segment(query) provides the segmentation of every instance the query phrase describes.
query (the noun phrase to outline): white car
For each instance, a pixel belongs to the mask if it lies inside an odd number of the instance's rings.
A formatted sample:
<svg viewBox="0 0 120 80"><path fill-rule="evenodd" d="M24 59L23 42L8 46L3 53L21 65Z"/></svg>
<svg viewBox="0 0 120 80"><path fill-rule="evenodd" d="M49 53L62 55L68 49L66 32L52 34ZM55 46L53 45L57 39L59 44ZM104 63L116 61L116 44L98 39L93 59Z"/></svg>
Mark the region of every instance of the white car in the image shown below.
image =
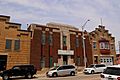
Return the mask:
<svg viewBox="0 0 120 80"><path fill-rule="evenodd" d="M57 66L50 70L46 73L46 76L51 77L63 76L68 75L74 76L76 73L76 68L72 65L65 65L61 66Z"/></svg>
<svg viewBox="0 0 120 80"><path fill-rule="evenodd" d="M91 64L91 65L83 70L83 71L85 74L89 73L90 74L103 72L105 70L103 69L107 69L106 68L105 64Z"/></svg>
<svg viewBox="0 0 120 80"><path fill-rule="evenodd" d="M112 65L114 66L110 66L105 69L103 73L101 73L100 78L101 76L101 80L120 80L120 65Z"/></svg>

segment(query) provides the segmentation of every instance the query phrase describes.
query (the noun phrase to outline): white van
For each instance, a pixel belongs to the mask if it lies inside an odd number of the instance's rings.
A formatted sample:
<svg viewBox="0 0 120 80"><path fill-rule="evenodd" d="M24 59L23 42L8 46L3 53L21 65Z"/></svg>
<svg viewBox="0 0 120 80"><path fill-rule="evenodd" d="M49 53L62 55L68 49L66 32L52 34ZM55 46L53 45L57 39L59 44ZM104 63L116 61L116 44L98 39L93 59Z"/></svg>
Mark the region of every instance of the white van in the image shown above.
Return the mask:
<svg viewBox="0 0 120 80"><path fill-rule="evenodd" d="M91 64L89 67L85 68L83 72L86 74L89 73L90 74L103 72L106 68L106 65L104 64Z"/></svg>
<svg viewBox="0 0 120 80"><path fill-rule="evenodd" d="M51 77L63 76L68 75L74 76L76 73L76 68L72 65L63 65L61 66L57 66L52 69L49 70L46 74L46 76Z"/></svg>
<svg viewBox="0 0 120 80"><path fill-rule="evenodd" d="M100 78L101 76L101 80L120 80L120 65L112 65L114 66L109 66L105 69L103 73L101 73Z"/></svg>

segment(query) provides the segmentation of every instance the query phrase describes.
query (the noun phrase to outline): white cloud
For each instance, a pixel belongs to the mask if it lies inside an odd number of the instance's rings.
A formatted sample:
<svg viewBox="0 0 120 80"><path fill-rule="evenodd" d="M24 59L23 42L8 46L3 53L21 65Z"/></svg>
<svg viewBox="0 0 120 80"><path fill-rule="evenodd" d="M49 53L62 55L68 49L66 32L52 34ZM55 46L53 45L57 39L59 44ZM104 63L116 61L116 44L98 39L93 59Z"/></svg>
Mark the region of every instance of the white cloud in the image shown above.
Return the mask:
<svg viewBox="0 0 120 80"><path fill-rule="evenodd" d="M103 20L103 25L105 25L107 29L110 29L110 31L117 39L117 41L120 40L119 35L119 29L120 15L119 17L120 11L120 4L119 6L120 0L51 0L21 0L0 0L0 13L3 14L10 15L12 20L19 21L23 24L26 24L34 22L41 23L54 22L60 22L75 25L73 26L79 27L88 19L92 20L87 24L85 29L86 29L89 31L94 30L94 28L98 26L99 23L100 25L100 18L104 19Z"/></svg>

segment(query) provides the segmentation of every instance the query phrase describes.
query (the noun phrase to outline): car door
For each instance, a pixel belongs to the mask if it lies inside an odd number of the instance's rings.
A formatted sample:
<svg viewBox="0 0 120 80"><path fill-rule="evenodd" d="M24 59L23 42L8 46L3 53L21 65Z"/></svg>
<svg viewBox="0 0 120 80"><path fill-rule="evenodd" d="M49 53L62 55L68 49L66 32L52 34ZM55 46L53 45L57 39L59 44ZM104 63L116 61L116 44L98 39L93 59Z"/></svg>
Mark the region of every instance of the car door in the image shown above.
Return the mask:
<svg viewBox="0 0 120 80"><path fill-rule="evenodd" d="M57 71L57 72L59 76L63 76L67 74L65 67L66 66L62 66L58 68Z"/></svg>
<svg viewBox="0 0 120 80"><path fill-rule="evenodd" d="M105 65L96 65L96 72L103 72L104 68L105 70Z"/></svg>
<svg viewBox="0 0 120 80"><path fill-rule="evenodd" d="M11 69L12 76L19 76L20 74L20 67L16 66Z"/></svg>

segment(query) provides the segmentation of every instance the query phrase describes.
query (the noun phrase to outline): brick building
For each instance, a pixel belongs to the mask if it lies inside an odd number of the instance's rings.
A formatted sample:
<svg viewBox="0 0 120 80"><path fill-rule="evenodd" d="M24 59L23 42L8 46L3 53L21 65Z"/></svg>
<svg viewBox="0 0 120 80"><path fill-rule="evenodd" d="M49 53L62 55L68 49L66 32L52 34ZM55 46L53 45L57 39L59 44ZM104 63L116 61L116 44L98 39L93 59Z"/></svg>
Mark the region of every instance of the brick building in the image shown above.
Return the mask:
<svg viewBox="0 0 120 80"><path fill-rule="evenodd" d="M62 24L54 23L49 23L46 25L31 24L28 29L28 30L33 32L32 36L31 45L31 55L30 63L36 65L37 69L39 69L47 67L53 67L55 65L72 64L78 66L84 66L84 60L83 62L84 57L83 54L82 41L82 37L81 39L82 32L79 31L79 29L74 27L74 26ZM91 45L89 41L89 37L87 33L86 35L86 41L85 39L86 47L86 55L88 60L89 58L87 65L91 64L93 60L92 58L92 54Z"/></svg>
<svg viewBox="0 0 120 80"><path fill-rule="evenodd" d="M92 45L92 49L93 57L94 61L92 62L98 64L103 63L107 65L117 64L116 63L116 58L115 43L115 37L111 37L113 36L109 33L109 31L105 29L105 26L99 25L99 27L95 29L95 30L88 34L90 34L90 41Z"/></svg>
<svg viewBox="0 0 120 80"><path fill-rule="evenodd" d="M0 65L1 65L8 69L17 64L29 64L30 60L30 45L31 35L31 31L23 30L21 30L21 24L17 23L10 22L10 16L8 16L0 15Z"/></svg>

